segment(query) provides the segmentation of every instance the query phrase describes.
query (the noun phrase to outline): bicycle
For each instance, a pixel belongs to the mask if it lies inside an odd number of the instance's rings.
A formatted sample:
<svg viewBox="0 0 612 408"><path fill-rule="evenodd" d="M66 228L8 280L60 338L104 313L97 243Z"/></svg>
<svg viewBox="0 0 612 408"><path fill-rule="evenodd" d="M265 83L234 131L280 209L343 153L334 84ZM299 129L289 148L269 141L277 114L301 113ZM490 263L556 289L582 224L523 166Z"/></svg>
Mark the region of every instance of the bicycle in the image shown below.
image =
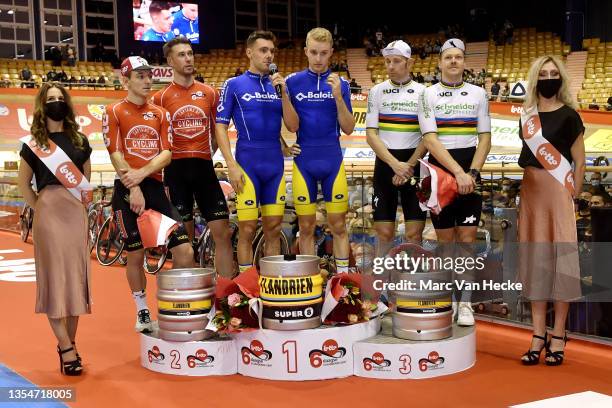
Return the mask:
<svg viewBox="0 0 612 408"><path fill-rule="evenodd" d="M122 253L125 245L115 213L111 211L110 215L105 220L98 233L96 241L96 256L100 264L104 266L108 266L112 264L122 257ZM127 264L127 258L125 258L125 263L121 262L123 264Z"/></svg>
<svg viewBox="0 0 612 408"><path fill-rule="evenodd" d="M207 225L197 242L197 249L200 267L214 267L215 249L215 244L210 229ZM253 265L258 265L261 258L264 257L265 249L265 242L263 226L259 220L254 238L252 242L253 254ZM234 265L234 273L238 272L237 250L239 231L238 224L234 221L230 219L229 226L232 231L231 239L233 251ZM291 253L288 238L282 230L280 233L280 254L284 255Z"/></svg>
<svg viewBox="0 0 612 408"><path fill-rule="evenodd" d="M19 226L20 224L20 234L22 242L27 242L28 237L33 224L34 210L26 202L20 214Z"/></svg>
<svg viewBox="0 0 612 408"><path fill-rule="evenodd" d="M110 214L111 201L106 200L106 196L108 187L103 185L98 185L95 190L100 191L100 199L89 205L88 212L88 233L90 252L92 251L96 244L96 243L100 229Z"/></svg>

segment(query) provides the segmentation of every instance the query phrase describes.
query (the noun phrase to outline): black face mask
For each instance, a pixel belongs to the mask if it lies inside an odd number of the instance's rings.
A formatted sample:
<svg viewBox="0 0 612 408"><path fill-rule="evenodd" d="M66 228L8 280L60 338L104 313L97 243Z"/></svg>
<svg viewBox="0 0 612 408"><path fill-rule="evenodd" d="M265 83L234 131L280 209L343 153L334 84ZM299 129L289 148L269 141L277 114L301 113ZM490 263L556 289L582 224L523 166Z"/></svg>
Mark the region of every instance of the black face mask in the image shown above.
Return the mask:
<svg viewBox="0 0 612 408"><path fill-rule="evenodd" d="M550 98L557 94L561 86L562 82L560 78L552 79L538 80L537 85L537 90L542 96L546 98Z"/></svg>
<svg viewBox="0 0 612 408"><path fill-rule="evenodd" d="M45 104L45 114L51 119L58 122L64 120L68 113L68 104L64 101L52 101L54 102L49 102Z"/></svg>

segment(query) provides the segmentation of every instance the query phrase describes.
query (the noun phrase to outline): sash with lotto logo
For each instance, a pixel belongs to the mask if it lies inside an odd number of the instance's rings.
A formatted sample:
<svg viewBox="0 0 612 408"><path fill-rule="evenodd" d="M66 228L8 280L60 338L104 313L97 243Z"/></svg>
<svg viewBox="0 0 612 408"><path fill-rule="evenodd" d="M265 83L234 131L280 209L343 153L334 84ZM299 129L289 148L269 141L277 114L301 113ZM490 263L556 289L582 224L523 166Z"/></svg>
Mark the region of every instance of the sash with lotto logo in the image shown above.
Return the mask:
<svg viewBox="0 0 612 408"><path fill-rule="evenodd" d="M561 185L565 187L573 198L574 192L574 175L570 162L543 136L541 122L538 113L537 107L534 107L521 115L522 131L523 137L525 142L538 161Z"/></svg>
<svg viewBox="0 0 612 408"><path fill-rule="evenodd" d="M29 147L32 151L51 172L72 195L86 206L93 200L93 189L90 183L68 156L58 145L51 140L48 140L49 148L40 148L32 136L28 135L19 140Z"/></svg>

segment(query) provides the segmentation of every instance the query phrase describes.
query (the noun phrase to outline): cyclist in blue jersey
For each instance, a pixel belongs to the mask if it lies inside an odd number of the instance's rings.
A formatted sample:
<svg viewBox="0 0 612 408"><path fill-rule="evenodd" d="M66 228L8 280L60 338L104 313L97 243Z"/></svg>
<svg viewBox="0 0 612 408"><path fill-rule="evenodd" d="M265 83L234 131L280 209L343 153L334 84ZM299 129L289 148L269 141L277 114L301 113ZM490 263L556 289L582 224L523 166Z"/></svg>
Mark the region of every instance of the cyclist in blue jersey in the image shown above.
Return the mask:
<svg viewBox="0 0 612 408"><path fill-rule="evenodd" d="M438 241L444 244L456 243L471 244L476 240L477 228L482 210L482 198L476 188L480 181L480 170L484 164L491 147L491 127L486 90L463 81L465 45L460 39L449 39L443 45L440 54L441 81L425 89L420 98L418 109L418 120L425 145L430 154L429 162L452 174L456 180L459 196L438 214L431 214ZM465 290L458 305L452 304L458 311L458 324L464 326L473 326L474 320L468 294ZM460 245L465 248L470 245Z"/></svg>
<svg viewBox="0 0 612 408"><path fill-rule="evenodd" d="M196 44L199 43L199 36L198 5L190 3L181 3L182 9L173 15L174 20L171 28L173 33L178 36L183 36L190 40L191 42Z"/></svg>
<svg viewBox="0 0 612 408"><path fill-rule="evenodd" d="M141 38L142 41L167 42L168 41L175 37L175 34L170 30L173 22L172 15L168 7L167 2L153 1L149 7L149 11L152 23L152 27L145 31Z"/></svg>
<svg viewBox="0 0 612 408"><path fill-rule="evenodd" d="M329 62L333 52L333 41L331 33L323 28L314 28L307 34L305 51L309 65L306 70L289 75L286 80L286 88L291 100L291 105L288 109L287 121L291 128L297 128L297 143L293 147L298 154L294 161L292 181L295 207L299 220L299 245L301 254L314 254L314 240L316 204L318 185L320 181L326 205L328 223L333 237L334 255L338 272L348 272L349 243L346 225L346 214L348 207L348 189L339 139L342 130L345 134L351 134L355 124L350 101L350 87L348 81L329 70Z"/></svg>
<svg viewBox="0 0 612 408"><path fill-rule="evenodd" d="M237 194L237 207L239 226L238 259L241 271L250 267L253 258L252 243L257 226L259 204L261 208L265 245L265 256L280 254L279 240L286 193L285 188L283 146L280 135L281 123L287 105L276 93L273 82L269 75L269 67L273 59L275 48L275 36L269 31L255 31L246 40L246 54L250 61L250 67L244 74L227 80L222 89L216 117L216 138L220 149L227 163L229 180ZM234 158L231 151L228 133L229 120L234 122L238 135Z"/></svg>

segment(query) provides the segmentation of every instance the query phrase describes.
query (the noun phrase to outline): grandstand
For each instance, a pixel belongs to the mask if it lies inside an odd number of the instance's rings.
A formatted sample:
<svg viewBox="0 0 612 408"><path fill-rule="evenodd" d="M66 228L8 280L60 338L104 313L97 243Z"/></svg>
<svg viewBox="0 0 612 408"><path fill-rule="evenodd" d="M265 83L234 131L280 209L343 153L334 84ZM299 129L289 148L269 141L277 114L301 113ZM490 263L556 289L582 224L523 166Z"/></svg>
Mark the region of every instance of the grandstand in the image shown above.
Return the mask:
<svg viewBox="0 0 612 408"><path fill-rule="evenodd" d="M245 55L244 44L239 44L235 49L217 49L213 50L208 54L198 54L195 58L195 62L196 70L204 77L205 81L215 86L220 87L226 79L234 76L237 69L239 69L243 72L248 69L248 61ZM294 48L277 49L274 60L278 67L280 73L285 75L305 69L307 65L307 59L304 52L302 41L298 41ZM347 61L347 54L345 49L334 54L334 62ZM347 71L338 73L342 76L348 77Z"/></svg>
<svg viewBox="0 0 612 408"><path fill-rule="evenodd" d="M535 27L515 29L513 44L496 45L492 38L487 42L471 42L466 44L466 68L478 72L485 68L487 76L485 87L489 92L492 83L499 80L502 85L526 79L531 61L540 55L549 54L558 56L564 60L572 80L571 93L583 109L594 101L603 108L606 104L608 97L612 95L612 42L601 42L599 38L584 39L583 43L584 51L571 51L569 45L562 42L560 38L551 32L538 32ZM26 65L31 69L33 82L39 87L49 71L55 68L56 72L65 71L69 78L97 79L102 75L109 85L117 74L109 62L78 61L73 67L64 63L56 67L48 60L10 59L2 58L0 62L0 82L6 86L20 87L20 72ZM225 80L235 75L238 69L243 72L248 68L248 61L245 56L244 44L238 44L232 49L214 49L207 53L196 54L195 61L196 69L209 84L220 87ZM387 79L383 56L366 57L365 48L353 48L335 52L334 62L347 61L349 71L365 92L374 85ZM308 62L303 51L303 40L295 40L292 47L277 50L275 61L284 75L304 69ZM414 54L413 74L429 75L434 75L438 62L438 56L432 52L424 59ZM403 37L411 46L421 47L428 41L433 41L438 38L438 34L410 34ZM348 78L348 72L340 72L343 77ZM83 84L83 89L94 88Z"/></svg>
<svg viewBox="0 0 612 408"><path fill-rule="evenodd" d="M608 98L612 95L612 42L602 43L599 38L593 38L583 40L583 46L588 52L584 74L584 81L582 84L582 88L578 93L578 97L581 107L585 108L595 99L598 105L602 105L606 103Z"/></svg>
<svg viewBox="0 0 612 408"><path fill-rule="evenodd" d="M87 80L92 78L97 80L100 76L104 76L107 81L112 80L114 76L114 71L111 63L96 62L78 61L75 66L63 65L54 67L51 61L16 59L0 59L0 78L5 81L9 81L12 86L19 87L21 83L20 75L21 70L27 65L32 73L32 79L39 87L48 72L54 69L58 72L64 71L69 77L73 77L77 79L83 78Z"/></svg>

